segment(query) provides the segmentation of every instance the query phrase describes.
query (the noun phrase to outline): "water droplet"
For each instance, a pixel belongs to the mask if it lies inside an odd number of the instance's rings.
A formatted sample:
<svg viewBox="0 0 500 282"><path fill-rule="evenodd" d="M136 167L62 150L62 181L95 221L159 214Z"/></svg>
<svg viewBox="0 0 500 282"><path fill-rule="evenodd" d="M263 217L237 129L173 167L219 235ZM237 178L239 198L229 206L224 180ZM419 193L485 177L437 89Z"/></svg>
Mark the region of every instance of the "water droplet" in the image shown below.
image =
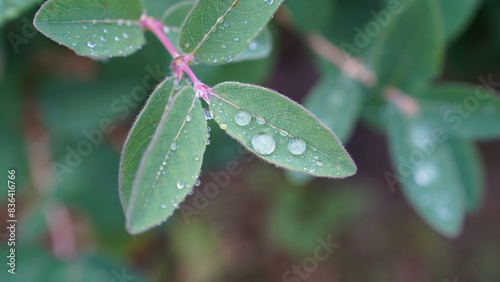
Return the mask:
<svg viewBox="0 0 500 282"><path fill-rule="evenodd" d="M252 145L256 152L263 155L268 155L272 153L275 149L276 145L275 141L271 134L267 133L259 133L252 138Z"/></svg>
<svg viewBox="0 0 500 282"><path fill-rule="evenodd" d="M288 149L291 153L295 155L299 155L303 153L305 151L306 147L306 142L299 138L294 138L288 142Z"/></svg>
<svg viewBox="0 0 500 282"><path fill-rule="evenodd" d="M166 208L166 205L164 204L161 205L162 208Z"/></svg>
<svg viewBox="0 0 500 282"><path fill-rule="evenodd" d="M421 186L425 186L429 185L432 181L434 181L437 175L437 170L436 166L432 163L424 163L423 165L416 167L413 176L413 181L414 179L415 183Z"/></svg>
<svg viewBox="0 0 500 282"><path fill-rule="evenodd" d="M121 39L117 36L115 36L114 39L115 41L119 41Z"/></svg>
<svg viewBox="0 0 500 282"><path fill-rule="evenodd" d="M199 186L201 185L201 181L198 179L197 179L194 184L194 185L198 187Z"/></svg>
<svg viewBox="0 0 500 282"><path fill-rule="evenodd" d="M177 183L177 188L179 189L183 189L185 186L184 182L180 181Z"/></svg>
<svg viewBox="0 0 500 282"><path fill-rule="evenodd" d="M319 158L320 157L316 155L313 157L314 160L318 160Z"/></svg>
<svg viewBox="0 0 500 282"><path fill-rule="evenodd" d="M227 129L227 125L223 123L224 124L220 124L220 128L223 130Z"/></svg>
<svg viewBox="0 0 500 282"><path fill-rule="evenodd" d="M210 120L213 119L213 116L210 109L204 109L204 115L206 119L206 120Z"/></svg>
<svg viewBox="0 0 500 282"><path fill-rule="evenodd" d="M87 46L90 48L94 48L96 45L96 43L91 41L87 41Z"/></svg>
<svg viewBox="0 0 500 282"><path fill-rule="evenodd" d="M207 147L211 142L211 141L207 139L205 143L206 143Z"/></svg>
<svg viewBox="0 0 500 282"><path fill-rule="evenodd" d="M228 46L226 44L222 44L221 46L222 48L226 48Z"/></svg>
<svg viewBox="0 0 500 282"><path fill-rule="evenodd" d="M323 164L323 162L318 160L316 163L317 166L322 166Z"/></svg>
<svg viewBox="0 0 500 282"><path fill-rule="evenodd" d="M286 160L288 161L286 162L292 162L293 160L293 158L289 156L289 158L288 156Z"/></svg>
<svg viewBox="0 0 500 282"><path fill-rule="evenodd" d="M213 63L217 63L218 59L217 61L217 58L214 57L212 60Z"/></svg>
<svg viewBox="0 0 500 282"><path fill-rule="evenodd" d="M104 42L106 41L106 40L105 36L100 36L100 40Z"/></svg>
<svg viewBox="0 0 500 282"><path fill-rule="evenodd" d="M191 115L187 115L186 117L186 121L191 121L192 120L192 116Z"/></svg>
<svg viewBox="0 0 500 282"><path fill-rule="evenodd" d="M166 165L168 163L165 161L161 164Z"/></svg>
<svg viewBox="0 0 500 282"><path fill-rule="evenodd" d="M107 29L103 29L103 30L104 33L108 33L108 30Z"/></svg>
<svg viewBox="0 0 500 282"><path fill-rule="evenodd" d="M239 37L234 37L234 41L237 42L239 41Z"/></svg>
<svg viewBox="0 0 500 282"><path fill-rule="evenodd" d="M279 133L280 135L285 137L288 136L288 132L284 130L281 130L280 128Z"/></svg>
<svg viewBox="0 0 500 282"><path fill-rule="evenodd" d="M251 120L251 115L247 112L243 110L241 110L237 112L235 116L235 121L238 125L243 126L245 126L249 124Z"/></svg>
<svg viewBox="0 0 500 282"><path fill-rule="evenodd" d="M174 141L171 145L171 149L175 151L176 150L178 149L178 144L175 142Z"/></svg>
<svg viewBox="0 0 500 282"><path fill-rule="evenodd" d="M311 173L315 172L315 169L314 168L310 168L309 171Z"/></svg>
<svg viewBox="0 0 500 282"><path fill-rule="evenodd" d="M211 127L209 126L206 128L207 132L211 132Z"/></svg>
<svg viewBox="0 0 500 282"><path fill-rule="evenodd" d="M258 124L262 125L265 124L265 120L262 118L260 117L259 116L256 120Z"/></svg>
<svg viewBox="0 0 500 282"><path fill-rule="evenodd" d="M307 171L309 169L308 166L304 166L303 169Z"/></svg>
<svg viewBox="0 0 500 282"><path fill-rule="evenodd" d="M87 27L86 25L85 25L83 25L83 29L85 29L86 31Z"/></svg>
<svg viewBox="0 0 500 282"><path fill-rule="evenodd" d="M256 50L257 48L257 43L252 41L249 45L249 49L252 50Z"/></svg>
<svg viewBox="0 0 500 282"><path fill-rule="evenodd" d="M245 20L243 21L245 25L246 24L248 23L248 20Z"/></svg>
<svg viewBox="0 0 500 282"><path fill-rule="evenodd" d="M199 160L201 158L199 156L195 156L194 158L195 160Z"/></svg>
<svg viewBox="0 0 500 282"><path fill-rule="evenodd" d="M128 39L129 37L130 36L126 33L124 33L122 34L125 39Z"/></svg>
<svg viewBox="0 0 500 282"><path fill-rule="evenodd" d="M164 26L163 28L163 32L166 34L169 34L170 32L170 28L168 26Z"/></svg>

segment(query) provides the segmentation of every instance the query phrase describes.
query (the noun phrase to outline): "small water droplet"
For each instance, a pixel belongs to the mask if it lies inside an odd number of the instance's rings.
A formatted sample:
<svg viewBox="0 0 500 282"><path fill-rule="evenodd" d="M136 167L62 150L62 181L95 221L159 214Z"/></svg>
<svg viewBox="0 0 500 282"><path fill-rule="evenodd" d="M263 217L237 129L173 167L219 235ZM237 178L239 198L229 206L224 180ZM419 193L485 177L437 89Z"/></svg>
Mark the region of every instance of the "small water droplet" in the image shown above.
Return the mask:
<svg viewBox="0 0 500 282"><path fill-rule="evenodd" d="M90 48L94 48L96 45L96 43L92 41L87 41L87 46Z"/></svg>
<svg viewBox="0 0 500 282"><path fill-rule="evenodd" d="M85 29L86 31L87 27L86 25L85 25L83 25L83 29Z"/></svg>
<svg viewBox="0 0 500 282"><path fill-rule="evenodd" d="M167 207L165 206L167 205L163 204L160 206L165 209Z"/></svg>
<svg viewBox="0 0 500 282"><path fill-rule="evenodd" d="M281 130L280 128L279 133L280 135L285 137L288 136L288 132L284 130Z"/></svg>
<svg viewBox="0 0 500 282"><path fill-rule="evenodd" d="M310 168L309 171L311 173L315 172L315 169L314 168Z"/></svg>
<svg viewBox="0 0 500 282"><path fill-rule="evenodd" d="M107 29L103 29L103 30L104 33L108 33L108 30Z"/></svg>
<svg viewBox="0 0 500 282"><path fill-rule="evenodd" d="M106 41L106 40L105 36L100 36L100 40L104 42Z"/></svg>
<svg viewBox="0 0 500 282"><path fill-rule="evenodd" d="M130 36L126 33L123 33L122 36L126 39L130 38L128 37Z"/></svg>
<svg viewBox="0 0 500 282"><path fill-rule="evenodd" d="M213 117L212 113L210 109L204 109L204 115L206 119L206 120L210 120L214 118Z"/></svg>
<svg viewBox="0 0 500 282"><path fill-rule="evenodd" d="M288 149L292 154L297 155L303 154L306 148L306 142L299 138L294 138L288 142Z"/></svg>
<svg viewBox="0 0 500 282"><path fill-rule="evenodd" d="M314 156L313 157L314 160L318 160L319 158L320 157L316 155Z"/></svg>
<svg viewBox="0 0 500 282"><path fill-rule="evenodd" d="M194 184L194 185L198 187L199 186L201 185L201 181L198 179L197 179Z"/></svg>
<svg viewBox="0 0 500 282"><path fill-rule="evenodd" d="M265 120L262 118L260 117L259 116L256 120L258 124L262 125L265 124Z"/></svg>
<svg viewBox="0 0 500 282"><path fill-rule="evenodd" d="M288 156L286 160L288 161L286 162L292 162L293 160L294 159L290 156L289 157Z"/></svg>
<svg viewBox="0 0 500 282"><path fill-rule="evenodd" d="M256 152L263 155L268 155L272 153L275 149L276 145L275 141L271 134L267 133L260 133L252 137L252 145Z"/></svg>
<svg viewBox="0 0 500 282"><path fill-rule="evenodd" d="M188 122L192 120L192 116L191 115L187 115L186 117L186 121L188 121Z"/></svg>
<svg viewBox="0 0 500 282"><path fill-rule="evenodd" d="M175 151L176 150L178 149L178 144L175 142L174 141L171 145L171 149Z"/></svg>
<svg viewBox="0 0 500 282"><path fill-rule="evenodd" d="M227 129L227 125L223 123L224 124L220 124L220 128L223 130Z"/></svg>
<svg viewBox="0 0 500 282"><path fill-rule="evenodd" d="M184 182L180 181L177 183L177 188L179 189L183 189L185 186Z"/></svg>
<svg viewBox="0 0 500 282"><path fill-rule="evenodd" d="M318 160L316 163L317 166L322 166L323 164L323 162Z"/></svg>
<svg viewBox="0 0 500 282"><path fill-rule="evenodd" d="M114 40L118 42L119 40L120 42L120 39L117 35L116 37L115 35Z"/></svg>
<svg viewBox="0 0 500 282"><path fill-rule="evenodd" d="M212 60L213 63L217 63L218 59L217 61L217 58L214 57Z"/></svg>
<svg viewBox="0 0 500 282"><path fill-rule="evenodd" d="M243 21L245 25L246 24L248 23L248 20L245 20Z"/></svg>
<svg viewBox="0 0 500 282"><path fill-rule="evenodd" d="M164 26L163 28L163 32L166 34L169 34L170 32L170 28L168 26Z"/></svg>
<svg viewBox="0 0 500 282"><path fill-rule="evenodd" d="M243 110L241 110L237 112L235 116L235 121L238 125L243 126L245 126L249 124L251 120L251 115L247 112Z"/></svg>
<svg viewBox="0 0 500 282"><path fill-rule="evenodd" d="M302 168L306 171L309 169L308 166L305 166Z"/></svg>
<svg viewBox="0 0 500 282"><path fill-rule="evenodd" d="M210 145L211 141L207 139L206 142L205 142L207 146Z"/></svg>
<svg viewBox="0 0 500 282"><path fill-rule="evenodd" d="M239 37L234 37L234 41L237 42L239 41Z"/></svg>
<svg viewBox="0 0 500 282"><path fill-rule="evenodd" d="M209 126L206 128L207 132L211 132L211 127Z"/></svg>
<svg viewBox="0 0 500 282"><path fill-rule="evenodd" d="M222 44L221 46L222 48L226 48L228 46L226 44Z"/></svg>

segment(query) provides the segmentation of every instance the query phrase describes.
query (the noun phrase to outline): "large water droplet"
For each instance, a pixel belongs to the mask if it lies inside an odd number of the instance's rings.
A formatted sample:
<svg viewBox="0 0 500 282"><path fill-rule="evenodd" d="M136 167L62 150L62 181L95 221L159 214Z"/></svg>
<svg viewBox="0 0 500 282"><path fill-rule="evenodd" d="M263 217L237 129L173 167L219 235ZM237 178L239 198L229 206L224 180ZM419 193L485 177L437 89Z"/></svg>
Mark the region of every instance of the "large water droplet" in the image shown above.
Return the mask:
<svg viewBox="0 0 500 282"><path fill-rule="evenodd" d="M171 149L175 151L176 150L178 149L178 144L175 142L174 141L171 145Z"/></svg>
<svg viewBox="0 0 500 282"><path fill-rule="evenodd" d="M305 151L306 147L306 142L299 138L293 138L293 139L289 141L288 146L289 151L293 154L295 155L299 155L303 153Z"/></svg>
<svg viewBox="0 0 500 282"><path fill-rule="evenodd" d="M185 183L181 181L180 180L177 184L177 188L179 189L183 189L185 187Z"/></svg>
<svg viewBox="0 0 500 282"><path fill-rule="evenodd" d="M267 133L259 133L252 138L252 145L256 152L263 155L268 155L272 153L275 149L276 145L275 141L271 134Z"/></svg>
<svg viewBox="0 0 500 282"><path fill-rule="evenodd" d="M251 120L251 115L247 112L243 110L241 110L237 112L235 116L235 121L238 125L243 126L245 126L249 124Z"/></svg>

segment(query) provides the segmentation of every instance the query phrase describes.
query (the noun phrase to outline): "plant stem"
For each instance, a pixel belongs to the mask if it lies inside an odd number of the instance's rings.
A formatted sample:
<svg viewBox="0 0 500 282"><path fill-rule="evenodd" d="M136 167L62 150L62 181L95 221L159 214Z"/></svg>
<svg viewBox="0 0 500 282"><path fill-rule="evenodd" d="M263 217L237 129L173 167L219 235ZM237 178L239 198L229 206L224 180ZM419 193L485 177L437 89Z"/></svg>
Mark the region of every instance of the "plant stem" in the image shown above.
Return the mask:
<svg viewBox="0 0 500 282"><path fill-rule="evenodd" d="M212 92L211 89L200 81L190 67L189 62L193 60L192 54L182 55L177 51L175 47L164 33L164 25L158 20L152 17L147 16L146 14L141 17L140 23L142 27L151 31L160 41L171 55L173 57L173 61L171 66L173 71L176 75L178 79L182 78L182 74L185 73L193 83L193 86L197 94L197 96L202 98L208 103L209 101L208 96L210 96Z"/></svg>

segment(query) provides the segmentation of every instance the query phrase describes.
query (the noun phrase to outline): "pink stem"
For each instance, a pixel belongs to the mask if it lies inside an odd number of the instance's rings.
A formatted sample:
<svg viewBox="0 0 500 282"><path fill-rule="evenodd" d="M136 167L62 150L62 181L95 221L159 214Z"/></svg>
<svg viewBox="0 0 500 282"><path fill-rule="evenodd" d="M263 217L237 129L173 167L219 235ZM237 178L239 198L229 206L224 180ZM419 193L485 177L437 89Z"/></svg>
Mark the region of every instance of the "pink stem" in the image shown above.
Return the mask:
<svg viewBox="0 0 500 282"><path fill-rule="evenodd" d="M156 19L145 15L144 14L141 18L140 23L142 27L147 29L151 31L161 42L174 59L180 56L179 55L179 54L173 45L168 38L164 33L163 28L164 27L162 23Z"/></svg>
<svg viewBox="0 0 500 282"><path fill-rule="evenodd" d="M192 55L180 55L179 53L164 33L163 29L164 27L162 23L156 19L152 17L148 17L146 14L141 17L140 23L142 27L151 31L160 41L171 55L173 59L172 67L173 71L179 79L182 78L183 71L190 79L197 94L197 96L203 98L209 104L209 97L212 93L211 89L200 81L189 66L189 62L194 59Z"/></svg>

